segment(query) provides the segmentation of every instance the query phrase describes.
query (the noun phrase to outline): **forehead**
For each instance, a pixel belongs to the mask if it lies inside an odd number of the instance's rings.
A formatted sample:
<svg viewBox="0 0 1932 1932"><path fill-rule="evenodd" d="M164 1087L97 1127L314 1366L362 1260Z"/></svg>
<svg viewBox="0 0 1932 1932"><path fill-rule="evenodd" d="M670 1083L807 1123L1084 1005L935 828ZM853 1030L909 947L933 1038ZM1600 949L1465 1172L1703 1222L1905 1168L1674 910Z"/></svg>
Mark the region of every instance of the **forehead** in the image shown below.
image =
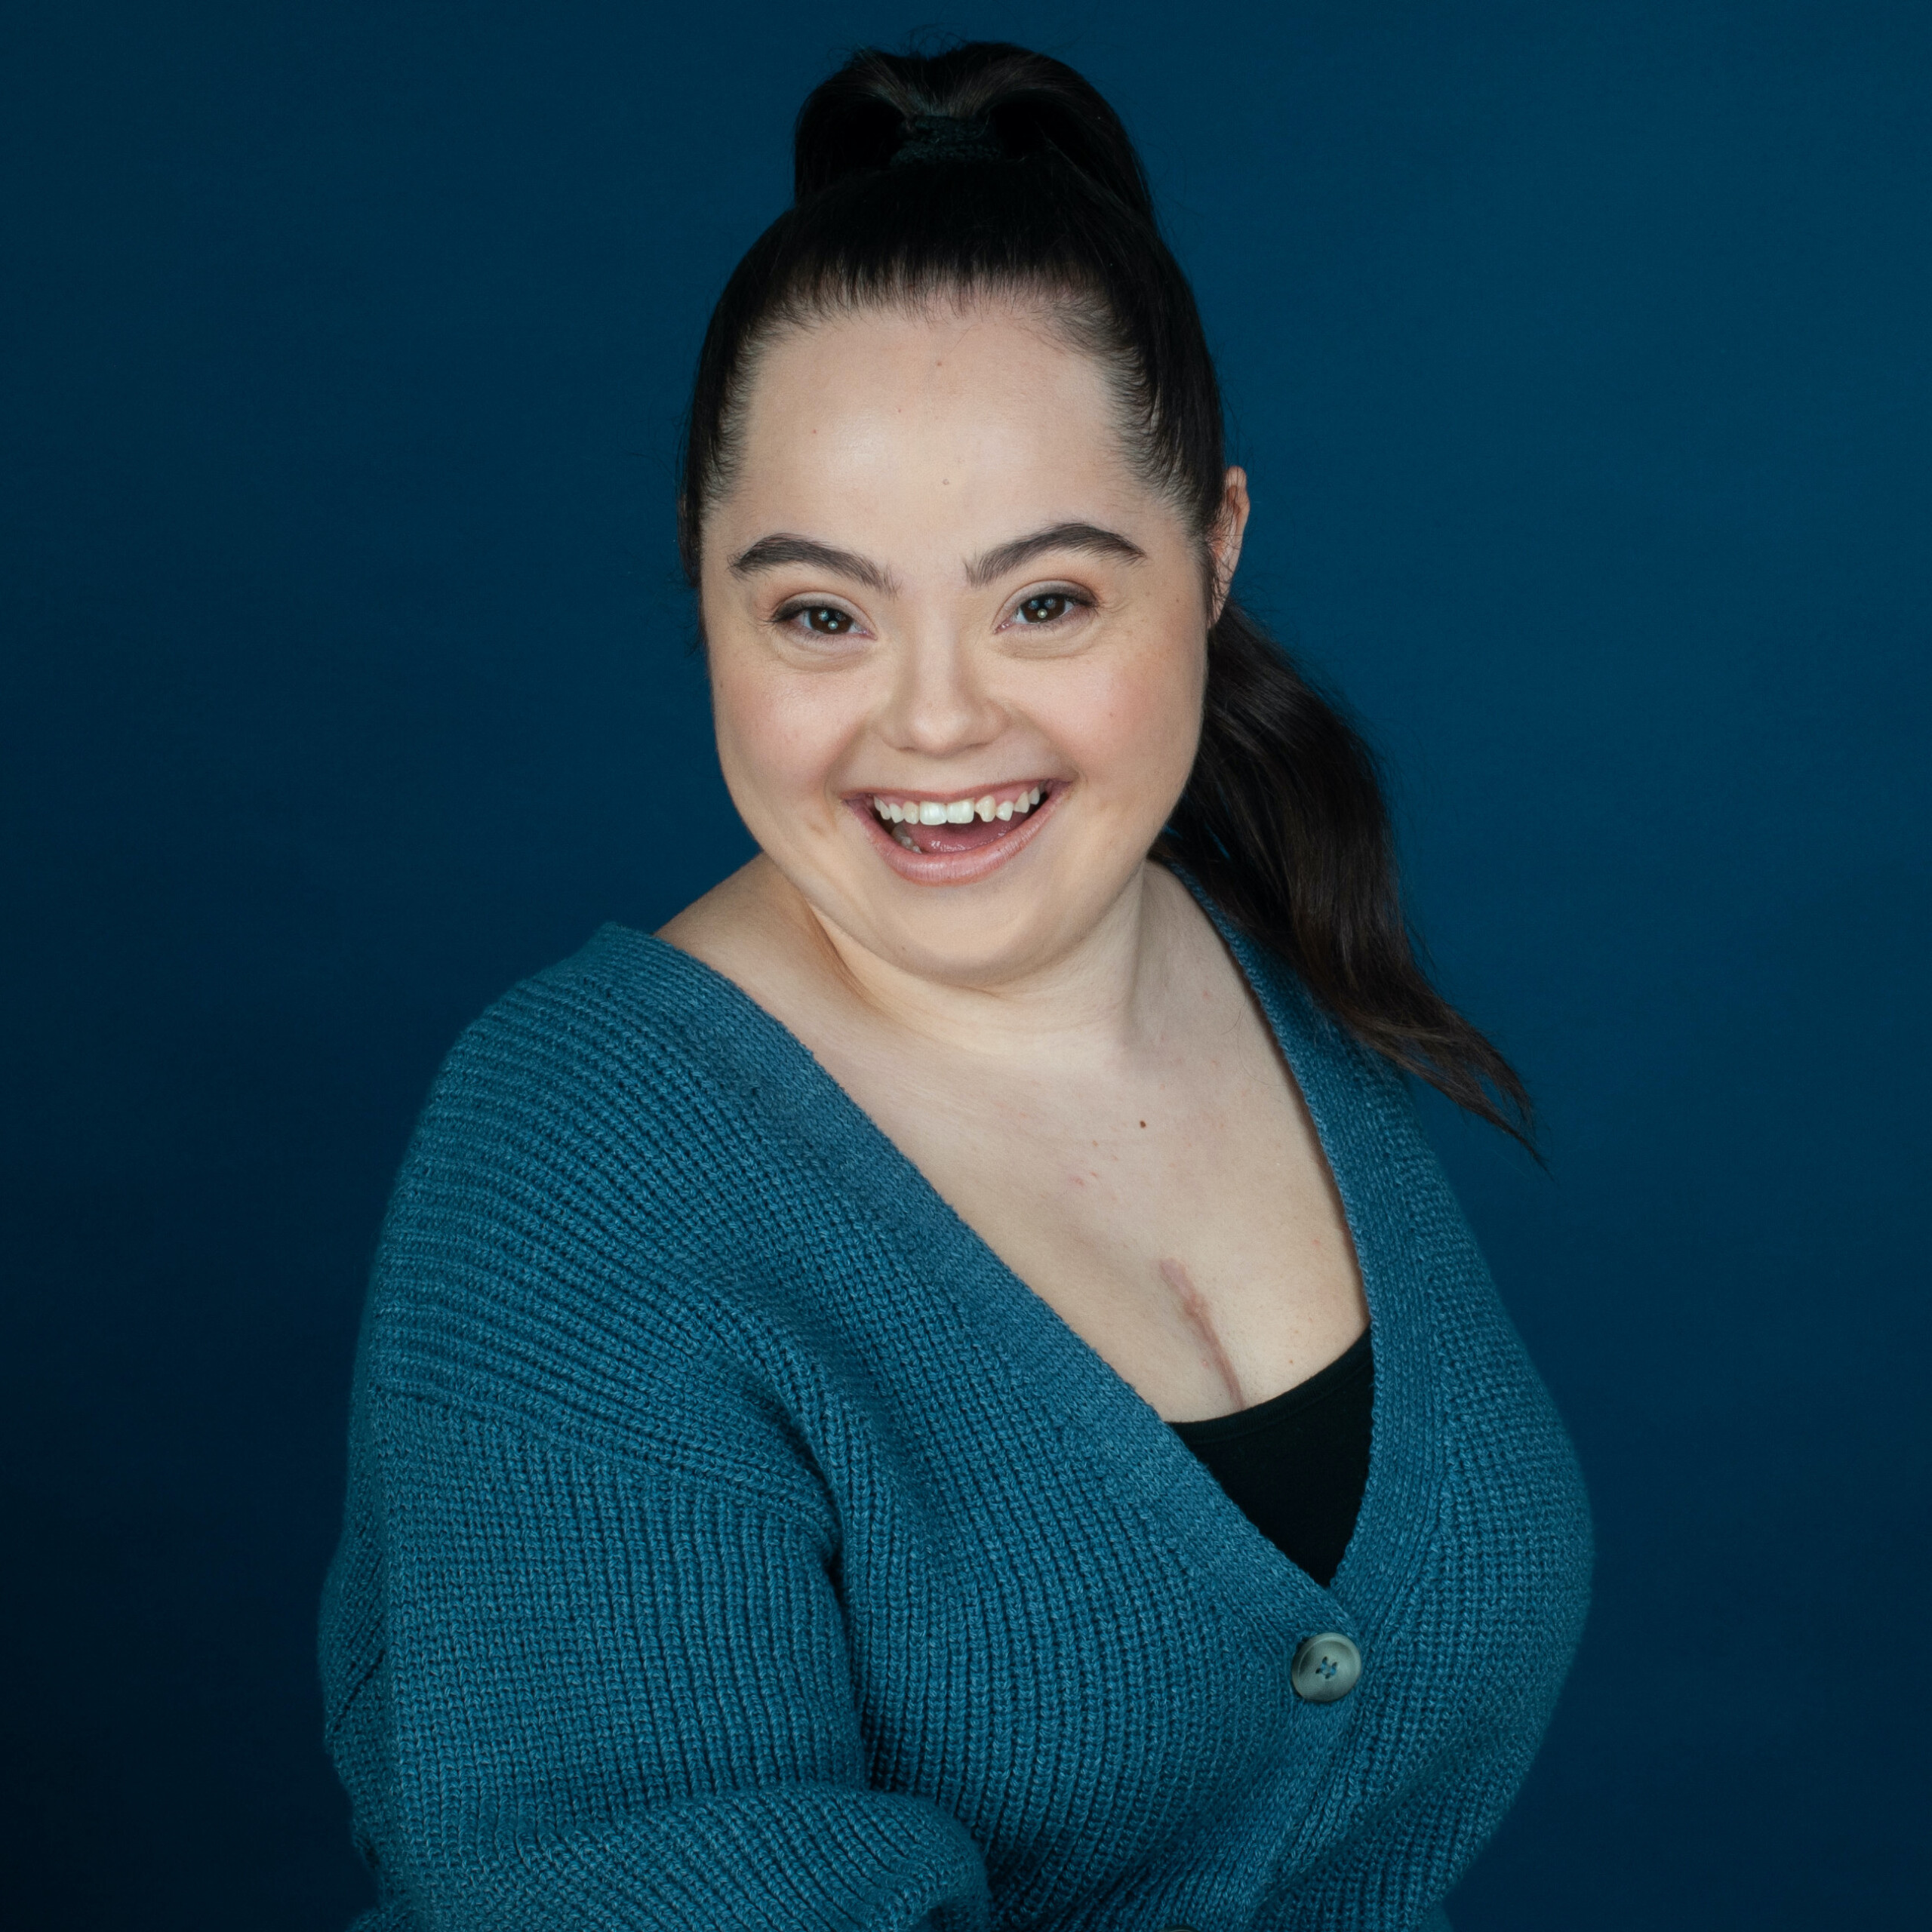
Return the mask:
<svg viewBox="0 0 1932 1932"><path fill-rule="evenodd" d="M734 483L717 512L728 526L830 530L869 550L895 534L909 544L943 538L949 550L1059 518L1147 513L1155 506L1127 457L1106 375L1094 358L1057 340L1044 314L1015 305L990 303L844 312L781 333L758 361L746 401Z"/></svg>

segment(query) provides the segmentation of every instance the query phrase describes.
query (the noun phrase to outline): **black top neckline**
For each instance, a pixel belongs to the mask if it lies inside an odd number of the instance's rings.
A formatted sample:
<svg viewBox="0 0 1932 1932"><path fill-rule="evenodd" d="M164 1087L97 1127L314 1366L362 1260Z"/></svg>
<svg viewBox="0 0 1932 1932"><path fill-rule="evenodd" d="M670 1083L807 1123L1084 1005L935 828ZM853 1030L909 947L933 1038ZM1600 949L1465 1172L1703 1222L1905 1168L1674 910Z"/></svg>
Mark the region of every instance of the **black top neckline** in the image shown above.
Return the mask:
<svg viewBox="0 0 1932 1932"><path fill-rule="evenodd" d="M1228 1441L1299 1416L1346 1391L1372 1366L1371 1329L1367 1327L1344 1353L1309 1377L1260 1403L1221 1416L1190 1420L1168 1422L1168 1426L1189 1446Z"/></svg>

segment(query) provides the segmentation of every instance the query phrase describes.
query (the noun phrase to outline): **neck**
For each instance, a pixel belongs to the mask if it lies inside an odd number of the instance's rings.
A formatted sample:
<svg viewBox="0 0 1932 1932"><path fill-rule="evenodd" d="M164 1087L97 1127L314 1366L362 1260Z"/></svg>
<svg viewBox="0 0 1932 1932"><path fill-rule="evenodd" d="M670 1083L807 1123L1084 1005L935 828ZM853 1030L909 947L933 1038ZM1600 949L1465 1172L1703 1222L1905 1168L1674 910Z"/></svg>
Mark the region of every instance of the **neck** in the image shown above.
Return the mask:
<svg viewBox="0 0 1932 1932"><path fill-rule="evenodd" d="M1066 948L1025 970L986 984L962 984L927 977L895 964L866 948L798 895L797 905L823 961L869 1016L925 1041L981 1058L1029 1055L1051 1039L1056 1058L1072 1052L1107 1057L1134 1051L1148 1034L1171 914L1159 875L1143 862L1094 926Z"/></svg>

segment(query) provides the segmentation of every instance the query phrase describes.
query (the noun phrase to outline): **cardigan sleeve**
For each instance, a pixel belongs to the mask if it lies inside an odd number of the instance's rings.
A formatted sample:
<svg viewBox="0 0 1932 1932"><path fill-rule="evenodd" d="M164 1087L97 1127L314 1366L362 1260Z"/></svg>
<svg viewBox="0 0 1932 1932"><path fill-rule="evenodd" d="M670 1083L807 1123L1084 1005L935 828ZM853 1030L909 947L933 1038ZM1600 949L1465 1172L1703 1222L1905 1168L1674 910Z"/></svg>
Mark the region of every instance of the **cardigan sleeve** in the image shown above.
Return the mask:
<svg viewBox="0 0 1932 1932"><path fill-rule="evenodd" d="M874 1786L839 1589L840 1524L741 1326L736 1292L755 1217L737 1177L757 1168L758 1115L693 1072L681 1034L574 968L525 984L468 1030L438 1076L392 1195L366 1312L352 1416L345 1526L325 1597L321 1647L331 1751L352 1800L357 1839L381 1889L383 1932L558 1932L558 1928L786 1927L789 1932L986 1932L989 1913L984 1856L959 1820L926 1796Z"/></svg>
<svg viewBox="0 0 1932 1932"><path fill-rule="evenodd" d="M983 1857L958 1820L924 1797L870 1788L829 1552L817 1527L736 1494L600 1460L442 1404L389 1395L367 1416L381 1524L360 1560L374 1570L383 1641L334 1722L333 1748L357 1809L358 1835L386 1895L381 1924L484 1932L549 1932L552 1927L835 1927L863 1932L985 1932L989 1912Z"/></svg>

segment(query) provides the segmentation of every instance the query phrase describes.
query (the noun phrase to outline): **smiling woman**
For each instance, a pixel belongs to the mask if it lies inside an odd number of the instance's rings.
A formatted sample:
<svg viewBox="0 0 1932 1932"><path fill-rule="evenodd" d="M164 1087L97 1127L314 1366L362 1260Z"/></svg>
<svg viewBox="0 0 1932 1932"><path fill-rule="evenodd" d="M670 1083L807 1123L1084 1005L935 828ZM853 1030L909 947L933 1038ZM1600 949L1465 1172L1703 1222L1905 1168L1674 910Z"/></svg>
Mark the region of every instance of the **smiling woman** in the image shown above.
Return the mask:
<svg viewBox="0 0 1932 1932"><path fill-rule="evenodd" d="M862 54L811 97L799 118L796 201L749 252L721 299L700 357L679 506L727 785L761 853L652 937L614 928L478 1021L445 1067L397 1189L364 1327L348 1517L325 1617L332 1743L384 1895L379 1925L1254 1927L1439 1926L1442 1897L1511 1801L1569 1663L1588 1589L1589 1523L1573 1455L1422 1137L1404 1079L1417 1074L1500 1125L1523 1094L1506 1065L1420 973L1402 924L1382 804L1367 754L1230 597L1250 506L1245 475L1223 463L1219 397L1198 317L1120 122L1077 74L1017 48L973 45L931 58Z"/></svg>
<svg viewBox="0 0 1932 1932"><path fill-rule="evenodd" d="M985 878L1026 844L1032 810L1050 806L1065 790L1064 783L1049 777L1034 783L1004 782L958 797L906 796L894 798L860 791L846 799L865 823L878 828L898 827L891 838L914 859L882 854L902 877L930 884L964 884ZM1014 540L965 562L959 574L961 589L980 595L1030 565L1057 555L1145 562L1147 553L1122 534L1086 523L1067 521ZM903 599L902 583L868 560L807 539L777 535L761 539L733 560L729 568L737 577L815 569L823 579L857 583L879 599ZM1096 611L1094 592L1067 586L1035 588L1003 601L1009 608L1000 627L1013 649L1036 651L1072 645L1081 634L1081 614ZM854 646L870 635L860 614L848 605L786 598L770 622L824 640L841 638ZM954 863L969 852L985 855L972 864Z"/></svg>
<svg viewBox="0 0 1932 1932"><path fill-rule="evenodd" d="M781 909L820 909L826 944L857 941L848 971L883 956L920 977L974 993L1075 955L1096 923L1127 893L1189 775L1198 740L1209 597L1196 537L1164 493L1143 479L1121 444L1112 389L1094 356L1065 343L1038 303L963 289L900 307L857 306L782 332L758 354L732 426L737 480L709 509L699 578L724 777L769 865L749 879ZM721 955L747 927L739 892L700 906L666 934L744 983L752 963ZM1220 570L1232 568L1246 503L1238 477L1212 546ZM899 801L900 838L871 801Z"/></svg>

